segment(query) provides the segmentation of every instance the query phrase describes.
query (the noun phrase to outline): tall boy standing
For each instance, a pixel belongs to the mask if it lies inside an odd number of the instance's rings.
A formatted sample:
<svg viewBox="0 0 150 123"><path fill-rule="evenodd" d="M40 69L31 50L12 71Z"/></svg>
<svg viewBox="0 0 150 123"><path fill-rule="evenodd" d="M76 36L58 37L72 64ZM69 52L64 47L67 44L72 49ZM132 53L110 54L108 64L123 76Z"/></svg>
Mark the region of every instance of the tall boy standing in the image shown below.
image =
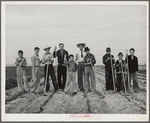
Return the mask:
<svg viewBox="0 0 150 123"><path fill-rule="evenodd" d="M134 55L135 51L135 50L136 49L132 48L128 51L130 51L130 55L128 56L127 57L128 57L128 61L129 73L129 82L131 86L131 75L133 78L133 88L135 93L139 92L140 88L139 88L137 79L138 65L138 58ZM127 58L125 60L126 64L127 62Z"/></svg>
<svg viewBox="0 0 150 123"><path fill-rule="evenodd" d="M36 94L37 94L40 87L40 77L41 77L40 73L40 69L39 69L41 62L38 54L40 49L39 47L35 47L34 50L35 53L34 54L31 58L32 66L32 71L33 81L31 85L30 86L30 91Z"/></svg>
<svg viewBox="0 0 150 123"><path fill-rule="evenodd" d="M113 82L112 69L111 67L114 67L115 60L113 55L111 55L111 49L109 47L106 49L106 53L103 57L103 63L105 66L105 73L106 87L106 91L108 91L108 94L110 90L114 90ZM112 61L112 66L111 63L111 59Z"/></svg>
<svg viewBox="0 0 150 123"><path fill-rule="evenodd" d="M58 58L58 62L57 75L58 81L59 89L64 90L66 82L67 73L67 69L66 62L70 61L69 60L68 52L64 49L64 45L65 44L61 43L60 42L59 47L60 48L57 52L56 49L57 49L56 45L53 53L54 58L58 57L56 58ZM61 82L61 78L63 75L63 82Z"/></svg>

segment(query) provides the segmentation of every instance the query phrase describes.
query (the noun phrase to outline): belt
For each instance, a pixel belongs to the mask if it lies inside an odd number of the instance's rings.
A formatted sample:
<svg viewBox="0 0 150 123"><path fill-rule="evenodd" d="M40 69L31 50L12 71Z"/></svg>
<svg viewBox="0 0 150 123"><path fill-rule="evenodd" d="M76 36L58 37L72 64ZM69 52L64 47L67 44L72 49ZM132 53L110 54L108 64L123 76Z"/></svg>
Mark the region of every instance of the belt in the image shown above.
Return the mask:
<svg viewBox="0 0 150 123"><path fill-rule="evenodd" d="M41 67L39 66L34 66L37 67Z"/></svg>
<svg viewBox="0 0 150 123"><path fill-rule="evenodd" d="M80 63L84 63L82 60L81 62L77 62Z"/></svg>
<svg viewBox="0 0 150 123"><path fill-rule="evenodd" d="M84 65L86 66L90 66L91 67L90 63L89 65Z"/></svg>
<svg viewBox="0 0 150 123"><path fill-rule="evenodd" d="M75 72L75 70L67 70L70 72Z"/></svg>
<svg viewBox="0 0 150 123"><path fill-rule="evenodd" d="M65 66L67 65L58 63L58 65Z"/></svg>

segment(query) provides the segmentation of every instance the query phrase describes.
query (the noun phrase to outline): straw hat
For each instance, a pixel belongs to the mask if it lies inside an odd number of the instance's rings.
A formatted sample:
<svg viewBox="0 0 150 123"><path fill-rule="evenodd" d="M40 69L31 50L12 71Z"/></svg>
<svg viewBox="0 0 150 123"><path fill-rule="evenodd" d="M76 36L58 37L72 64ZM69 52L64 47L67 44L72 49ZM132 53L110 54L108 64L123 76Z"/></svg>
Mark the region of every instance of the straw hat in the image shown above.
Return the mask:
<svg viewBox="0 0 150 123"><path fill-rule="evenodd" d="M76 45L79 49L80 44L81 45L84 47L87 45L84 43L80 43Z"/></svg>
<svg viewBox="0 0 150 123"><path fill-rule="evenodd" d="M42 50L50 49L52 47L47 45L46 45L44 49Z"/></svg>

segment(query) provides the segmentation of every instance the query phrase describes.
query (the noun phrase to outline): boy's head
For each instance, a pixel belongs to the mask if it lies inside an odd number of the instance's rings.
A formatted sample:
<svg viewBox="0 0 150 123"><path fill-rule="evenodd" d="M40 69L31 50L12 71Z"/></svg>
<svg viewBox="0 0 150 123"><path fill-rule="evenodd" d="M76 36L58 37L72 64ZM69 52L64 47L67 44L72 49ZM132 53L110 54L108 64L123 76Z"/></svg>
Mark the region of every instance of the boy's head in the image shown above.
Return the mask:
<svg viewBox="0 0 150 123"><path fill-rule="evenodd" d="M61 43L59 45L60 50L63 50L64 49L64 45L65 44Z"/></svg>
<svg viewBox="0 0 150 123"><path fill-rule="evenodd" d="M72 61L74 60L74 55L70 54L69 56L69 60Z"/></svg>
<svg viewBox="0 0 150 123"><path fill-rule="evenodd" d="M107 47L106 49L106 53L109 55L111 52L111 48Z"/></svg>
<svg viewBox="0 0 150 123"><path fill-rule="evenodd" d="M90 53L90 49L87 47L85 47L84 52L86 52L86 54L89 54Z"/></svg>
<svg viewBox="0 0 150 123"><path fill-rule="evenodd" d="M39 47L35 47L34 50L36 54L38 54L40 49Z"/></svg>
<svg viewBox="0 0 150 123"><path fill-rule="evenodd" d="M135 50L136 49L132 48L129 50L131 55L134 55L135 51Z"/></svg>
<svg viewBox="0 0 150 123"><path fill-rule="evenodd" d="M79 47L80 50L84 50L82 49L84 48L82 44L80 44Z"/></svg>
<svg viewBox="0 0 150 123"><path fill-rule="evenodd" d="M121 51L118 55L119 59L122 59L123 57L123 53Z"/></svg>
<svg viewBox="0 0 150 123"><path fill-rule="evenodd" d="M44 52L49 53L50 52L50 48L48 48L44 50L46 51Z"/></svg>
<svg viewBox="0 0 150 123"><path fill-rule="evenodd" d="M20 50L18 52L19 57L23 57L23 52L24 51Z"/></svg>
<svg viewBox="0 0 150 123"><path fill-rule="evenodd" d="M47 46L49 45L45 46L44 51L47 53L51 52L50 51L51 46Z"/></svg>

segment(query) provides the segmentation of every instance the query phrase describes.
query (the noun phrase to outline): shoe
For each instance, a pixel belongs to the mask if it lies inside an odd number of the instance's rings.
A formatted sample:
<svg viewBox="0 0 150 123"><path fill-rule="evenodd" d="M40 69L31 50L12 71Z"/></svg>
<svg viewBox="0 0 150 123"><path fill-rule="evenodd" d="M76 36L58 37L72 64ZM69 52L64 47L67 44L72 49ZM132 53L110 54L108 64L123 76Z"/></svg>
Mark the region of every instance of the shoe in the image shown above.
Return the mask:
<svg viewBox="0 0 150 123"><path fill-rule="evenodd" d="M32 92L38 96L41 96L36 92Z"/></svg>
<svg viewBox="0 0 150 123"><path fill-rule="evenodd" d="M55 94L56 93L60 94L60 91L59 90L55 90Z"/></svg>
<svg viewBox="0 0 150 123"><path fill-rule="evenodd" d="M44 92L43 96L47 96L47 94L48 93Z"/></svg>
<svg viewBox="0 0 150 123"><path fill-rule="evenodd" d="M139 91L134 91L135 93L139 93L141 91L137 90Z"/></svg>
<svg viewBox="0 0 150 123"><path fill-rule="evenodd" d="M96 93L92 92L92 96L93 95Z"/></svg>
<svg viewBox="0 0 150 123"><path fill-rule="evenodd" d="M103 95L99 97L102 99L106 97Z"/></svg>

